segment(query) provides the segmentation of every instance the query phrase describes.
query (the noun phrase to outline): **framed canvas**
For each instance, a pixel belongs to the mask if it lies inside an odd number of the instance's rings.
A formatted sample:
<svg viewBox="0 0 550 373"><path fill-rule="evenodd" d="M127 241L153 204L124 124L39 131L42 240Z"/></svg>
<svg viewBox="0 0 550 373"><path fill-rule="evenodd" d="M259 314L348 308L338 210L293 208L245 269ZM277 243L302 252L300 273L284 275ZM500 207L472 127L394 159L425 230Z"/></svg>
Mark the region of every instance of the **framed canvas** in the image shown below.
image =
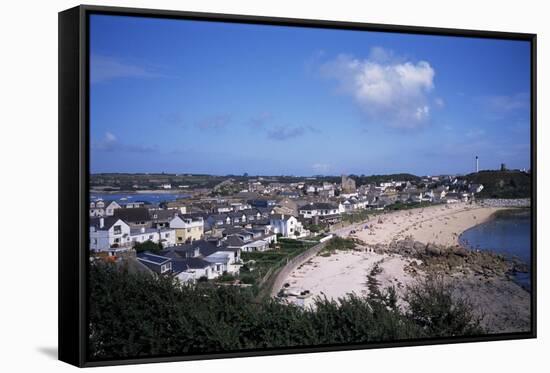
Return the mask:
<svg viewBox="0 0 550 373"><path fill-rule="evenodd" d="M528 34L141 9L81 6L59 13L59 359L81 367L107 365L532 338L536 337L536 35Z"/></svg>

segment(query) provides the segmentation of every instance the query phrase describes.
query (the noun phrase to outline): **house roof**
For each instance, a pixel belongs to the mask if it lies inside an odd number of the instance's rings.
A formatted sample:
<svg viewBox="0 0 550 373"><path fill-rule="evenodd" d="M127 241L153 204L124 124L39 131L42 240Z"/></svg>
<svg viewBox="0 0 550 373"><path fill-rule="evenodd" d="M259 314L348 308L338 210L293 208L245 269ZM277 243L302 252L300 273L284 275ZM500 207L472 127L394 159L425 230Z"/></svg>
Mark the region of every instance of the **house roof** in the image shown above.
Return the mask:
<svg viewBox="0 0 550 373"><path fill-rule="evenodd" d="M229 235L231 236L227 236L225 240L223 242L223 246L230 247L241 247L245 245L245 242L239 237L235 235Z"/></svg>
<svg viewBox="0 0 550 373"><path fill-rule="evenodd" d="M277 214L272 214L270 217L271 220L284 220L286 221L293 217L293 215L287 214L279 214L275 213Z"/></svg>
<svg viewBox="0 0 550 373"><path fill-rule="evenodd" d="M161 265L171 261L171 258L154 254L148 252L137 253L137 259L142 261L159 265Z"/></svg>
<svg viewBox="0 0 550 373"><path fill-rule="evenodd" d="M111 228L116 222L123 219L113 216L108 216L106 217L98 217L90 218L90 226L92 226L97 230L107 230ZM100 220L103 219L104 223L104 227L100 229Z"/></svg>
<svg viewBox="0 0 550 373"><path fill-rule="evenodd" d="M202 269L211 266L211 263L201 258L183 258L181 259L176 259L172 261L172 271L176 273L182 272L191 269Z"/></svg>
<svg viewBox="0 0 550 373"><path fill-rule="evenodd" d="M149 213L150 219L156 222L161 221L168 221L172 219L177 213L178 210L173 210L175 209L169 210L160 209L156 210L151 210ZM156 214L156 219L155 217Z"/></svg>
<svg viewBox="0 0 550 373"><path fill-rule="evenodd" d="M318 210L333 209L337 209L338 207L330 203L319 202L317 203L313 203L300 207L300 210Z"/></svg>
<svg viewBox="0 0 550 373"><path fill-rule="evenodd" d="M138 208L130 208L114 209L114 216L119 218L127 222L142 222L150 220L149 209L140 207Z"/></svg>

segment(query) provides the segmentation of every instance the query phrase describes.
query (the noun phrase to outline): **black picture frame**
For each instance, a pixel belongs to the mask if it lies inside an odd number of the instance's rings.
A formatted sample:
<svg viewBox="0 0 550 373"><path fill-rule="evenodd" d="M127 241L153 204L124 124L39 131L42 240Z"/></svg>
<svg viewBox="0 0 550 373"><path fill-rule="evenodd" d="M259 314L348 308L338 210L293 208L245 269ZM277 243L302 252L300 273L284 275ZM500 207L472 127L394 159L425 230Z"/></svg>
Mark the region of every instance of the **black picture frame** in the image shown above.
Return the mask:
<svg viewBox="0 0 550 373"><path fill-rule="evenodd" d="M334 21L207 13L82 5L59 13L59 103L59 249L58 254L59 304L59 360L81 367L225 358L379 348L536 338L537 275L536 246L537 176L536 153L536 104L537 100L536 79L536 34L486 31ZM178 19L317 28L374 31L402 33L528 41L531 46L531 201L532 241L531 254L531 332L462 337L415 340L349 345L301 347L269 350L239 351L179 356L161 356L130 359L99 361L89 361L86 354L87 332L87 311L88 215L89 156L90 147L89 134L89 105L88 100L89 78L89 36L88 19L91 14L101 14Z"/></svg>

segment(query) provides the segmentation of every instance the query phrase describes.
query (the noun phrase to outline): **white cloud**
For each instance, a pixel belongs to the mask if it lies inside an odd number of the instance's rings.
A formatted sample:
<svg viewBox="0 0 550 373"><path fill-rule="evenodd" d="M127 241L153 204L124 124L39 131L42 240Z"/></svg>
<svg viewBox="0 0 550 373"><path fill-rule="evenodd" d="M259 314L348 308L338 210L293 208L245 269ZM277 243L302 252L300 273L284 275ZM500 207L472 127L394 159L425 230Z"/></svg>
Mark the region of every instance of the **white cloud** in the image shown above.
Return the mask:
<svg viewBox="0 0 550 373"><path fill-rule="evenodd" d="M334 61L326 63L320 68L324 76L335 79L340 83L340 87L343 92L352 96L357 105L368 115L374 119L383 121L388 125L399 128L416 128L426 123L430 116L430 101L429 96L434 89L434 83L435 71L427 61L413 62L398 58L390 51L378 47L372 49L368 59L361 59L348 55L341 55Z"/></svg>
<svg viewBox="0 0 550 373"><path fill-rule="evenodd" d="M155 72L149 68L126 62L121 59L113 57L98 55L91 55L90 64L90 80L92 84L111 80L119 78L150 78L163 76Z"/></svg>
<svg viewBox="0 0 550 373"><path fill-rule="evenodd" d="M158 150L156 146L143 145L135 144L131 144L121 143L118 139L114 134L110 132L106 132L103 138L98 141L92 143L91 146L93 151L112 152L119 152L142 153L146 153L155 152Z"/></svg>

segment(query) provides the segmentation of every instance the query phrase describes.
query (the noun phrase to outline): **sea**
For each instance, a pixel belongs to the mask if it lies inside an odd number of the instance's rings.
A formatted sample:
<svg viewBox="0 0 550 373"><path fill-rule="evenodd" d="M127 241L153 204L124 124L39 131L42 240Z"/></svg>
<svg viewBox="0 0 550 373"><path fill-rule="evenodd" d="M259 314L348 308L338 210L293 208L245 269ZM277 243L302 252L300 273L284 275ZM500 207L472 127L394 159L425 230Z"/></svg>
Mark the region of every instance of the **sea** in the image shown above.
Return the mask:
<svg viewBox="0 0 550 373"><path fill-rule="evenodd" d="M113 200L119 203L138 202L143 202L155 205L157 205L162 202L168 202L173 201L179 199L189 198L191 196L188 194L174 193L90 193L90 201L95 201L100 199L112 201Z"/></svg>
<svg viewBox="0 0 550 373"><path fill-rule="evenodd" d="M501 254L510 259L515 258L520 260L528 265L528 271L520 273L513 273L513 280L526 289L530 291L531 287L531 215L530 210L524 209L518 209L517 211L511 210L500 213L490 220L467 230L460 235L459 240L460 244L471 249L478 250L486 250Z"/></svg>

